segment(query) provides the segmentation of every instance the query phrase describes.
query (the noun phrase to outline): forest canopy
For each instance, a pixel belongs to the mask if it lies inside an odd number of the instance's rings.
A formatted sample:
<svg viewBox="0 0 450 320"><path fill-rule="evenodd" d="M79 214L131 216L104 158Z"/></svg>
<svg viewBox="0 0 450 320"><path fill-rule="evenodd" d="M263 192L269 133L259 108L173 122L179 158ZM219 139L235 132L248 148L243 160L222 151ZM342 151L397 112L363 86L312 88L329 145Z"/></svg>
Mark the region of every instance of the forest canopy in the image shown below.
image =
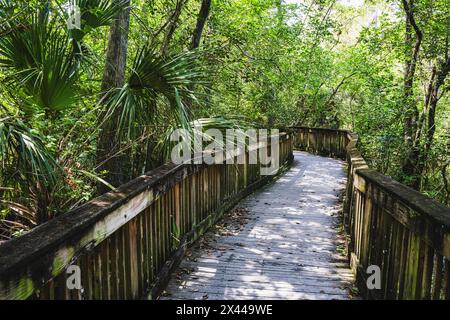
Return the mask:
<svg viewBox="0 0 450 320"><path fill-rule="evenodd" d="M188 127L195 119L207 119L210 126L227 127L247 123L263 128L286 128L292 125L348 129L360 135L360 148L371 167L445 204L450 206L450 84L448 74L450 70L450 4L447 0L81 0L0 0L0 241L7 240L72 209L166 162L165 142L168 132L177 127Z"/></svg>

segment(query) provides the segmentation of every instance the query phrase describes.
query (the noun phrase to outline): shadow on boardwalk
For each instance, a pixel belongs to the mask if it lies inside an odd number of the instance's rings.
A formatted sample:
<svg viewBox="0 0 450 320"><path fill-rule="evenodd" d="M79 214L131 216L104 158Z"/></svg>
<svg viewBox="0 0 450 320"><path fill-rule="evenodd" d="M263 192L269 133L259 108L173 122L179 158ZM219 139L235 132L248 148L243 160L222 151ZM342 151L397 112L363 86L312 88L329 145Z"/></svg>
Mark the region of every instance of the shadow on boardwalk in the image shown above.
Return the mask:
<svg viewBox="0 0 450 320"><path fill-rule="evenodd" d="M316 156L301 152L295 152L295 160L290 170L273 184L269 185L245 199L214 228L210 231L191 248L177 270L173 273L169 284L161 299L351 299L350 289L353 284L353 277L346 260L338 251L343 245L343 240L339 234L340 221L339 217L342 207L339 197L345 187L346 178L342 161Z"/></svg>

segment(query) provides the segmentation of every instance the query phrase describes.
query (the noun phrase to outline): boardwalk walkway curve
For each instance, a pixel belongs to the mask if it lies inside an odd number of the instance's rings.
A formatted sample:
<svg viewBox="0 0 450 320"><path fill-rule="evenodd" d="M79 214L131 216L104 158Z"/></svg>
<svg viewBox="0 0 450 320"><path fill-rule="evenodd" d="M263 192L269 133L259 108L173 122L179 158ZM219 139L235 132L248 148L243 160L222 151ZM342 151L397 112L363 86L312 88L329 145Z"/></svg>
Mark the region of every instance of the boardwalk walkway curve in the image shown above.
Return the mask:
<svg viewBox="0 0 450 320"><path fill-rule="evenodd" d="M131 181L0 246L0 299L61 299L65 300L156 299L166 288L166 299L349 299L353 288L358 288L358 299L419 299L450 300L450 208L368 167L358 148L358 136L347 130L321 128L291 127L280 133L278 142L280 171L279 179L261 174L262 162L250 163L247 149L245 163L234 166L220 164L206 165L167 163ZM380 271L381 289L367 290L367 267L377 265ZM69 266L77 265L81 273L81 288L74 290L67 288ZM345 188L343 204L338 200ZM294 148L309 153L293 152ZM346 236L343 244L341 230Z"/></svg>
<svg viewBox="0 0 450 320"><path fill-rule="evenodd" d="M174 272L162 299L348 299L353 279L346 257L337 251L338 247L343 247L342 238L339 233L342 204L339 198L345 188L346 178L342 161L313 155L302 152L294 152L295 157L291 169L275 182L265 187L240 202L235 210L220 223L219 227L207 233L188 253L178 269Z"/></svg>

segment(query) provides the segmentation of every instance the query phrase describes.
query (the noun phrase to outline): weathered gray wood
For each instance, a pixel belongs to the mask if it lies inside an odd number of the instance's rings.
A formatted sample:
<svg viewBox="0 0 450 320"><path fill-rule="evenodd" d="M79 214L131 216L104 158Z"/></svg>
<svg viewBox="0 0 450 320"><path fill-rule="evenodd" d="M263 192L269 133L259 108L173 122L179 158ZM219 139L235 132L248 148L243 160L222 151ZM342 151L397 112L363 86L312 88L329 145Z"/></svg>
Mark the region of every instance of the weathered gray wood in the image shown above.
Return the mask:
<svg viewBox="0 0 450 320"><path fill-rule="evenodd" d="M178 269L173 274L165 293L161 299L332 299L350 299L349 290L353 284L353 275L345 258L337 252L337 246L344 243L338 232L341 204L338 197L345 187L346 178L341 161L320 157L298 152L291 169L277 181L245 199L238 205L239 209L231 212L231 216L222 221L215 230L209 232L190 250Z"/></svg>
<svg viewBox="0 0 450 320"><path fill-rule="evenodd" d="M117 298L111 296L111 274L110 253L115 250L106 245L108 239L120 235L119 246L114 254L119 268L118 286L120 296L126 299L137 298L153 290L158 273L163 272L162 268L169 263L175 249L173 235L173 219L174 207L178 205L177 224L180 238L190 233L189 239L195 239L209 228L222 213L253 190L271 181L273 176L257 176L249 184L237 183L236 167L232 166L228 178L223 176L227 185L231 187L226 198L217 198L217 203L213 202L214 188L210 188L217 177L213 175L224 173L217 166L199 165L176 165L168 163L120 187L116 191L108 193L66 214L62 215L22 236L14 239L0 246L0 299L24 299L31 298L68 299L71 295L63 290L65 285L64 272L67 267L90 254L92 262L83 265L82 273L92 273L93 281L86 277L89 283L85 284L90 290L84 296L96 299ZM201 210L194 210L196 222L194 226L189 216L187 196L191 186L188 180L193 174L202 177L195 209L201 206ZM281 152L280 173L288 167L292 159L292 136L282 132L279 140ZM146 279L144 270L145 266L144 259L152 262L152 278ZM143 234L151 238L151 256L146 256ZM150 209L151 229L143 228L142 217L147 214ZM175 194L175 186L180 190Z"/></svg>
<svg viewBox="0 0 450 320"><path fill-rule="evenodd" d="M248 289L244 292L237 292L233 290L226 290L225 292L218 294L208 293L206 294L202 292L192 291L186 291L182 293L176 297L170 297L170 299L177 300L235 300L239 299L244 300L277 300L275 299L291 300L348 300L348 295L338 295L314 293L299 293L301 292L292 293L288 296L284 296L280 297L275 291L269 292L265 291L261 292L257 291L250 292Z"/></svg>
<svg viewBox="0 0 450 320"><path fill-rule="evenodd" d="M189 255L180 267L183 273L176 273L176 281L184 283L176 298L198 298L196 286L203 288L209 298L271 298L304 299L347 298L346 291L353 281L352 273L347 267L345 258L337 254L337 246L350 252L352 271L358 273L357 281L361 295L373 298L411 299L420 298L449 299L450 291L450 211L436 202L374 171L369 169L357 148L358 136L344 130L322 129L298 127L293 130L299 147L312 153L348 160L346 196L344 202L344 226L349 236L342 242L336 229L343 208L337 201L337 193L345 188L341 162L299 153L296 158L302 160L275 184L240 203L250 211L246 215L233 210L233 218L220 223L215 233L210 233L199 244L199 254ZM107 194L20 237L0 246L0 299L34 298L45 299L88 299L135 298L146 292L154 298L165 285L168 277L184 254L184 247L200 236L240 199L275 178L260 175L260 165L216 166L178 166L167 164ZM65 267L74 262L82 267L84 292L69 292L65 288ZM379 265L382 272L382 290L365 290L366 268L370 263ZM285 170L292 160L292 134L282 134L280 142L280 162ZM180 244L175 238L174 224L179 231ZM168 286L174 290L178 287L172 283Z"/></svg>

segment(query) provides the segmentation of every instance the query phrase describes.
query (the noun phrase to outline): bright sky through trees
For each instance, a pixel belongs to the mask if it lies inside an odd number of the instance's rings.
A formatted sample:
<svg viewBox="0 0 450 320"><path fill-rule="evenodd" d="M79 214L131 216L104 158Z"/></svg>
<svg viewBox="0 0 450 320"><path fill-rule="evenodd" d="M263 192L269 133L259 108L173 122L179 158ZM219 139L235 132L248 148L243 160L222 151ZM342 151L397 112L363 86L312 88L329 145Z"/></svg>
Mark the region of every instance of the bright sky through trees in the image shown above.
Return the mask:
<svg viewBox="0 0 450 320"><path fill-rule="evenodd" d="M341 2L339 3L350 6L359 7L364 5L364 0L340 0L337 2ZM287 4L291 4L300 3L304 2L304 0L285 0L284 2Z"/></svg>

